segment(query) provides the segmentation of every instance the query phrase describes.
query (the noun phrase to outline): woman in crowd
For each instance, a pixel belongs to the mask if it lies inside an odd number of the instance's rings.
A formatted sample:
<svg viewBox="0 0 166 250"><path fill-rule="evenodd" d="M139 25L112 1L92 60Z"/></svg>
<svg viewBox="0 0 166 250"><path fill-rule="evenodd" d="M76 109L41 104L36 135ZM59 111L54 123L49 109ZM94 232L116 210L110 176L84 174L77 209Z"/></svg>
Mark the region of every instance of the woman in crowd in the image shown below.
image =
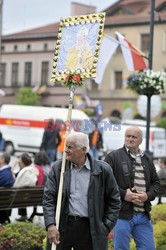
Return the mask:
<svg viewBox="0 0 166 250"><path fill-rule="evenodd" d="M20 170L17 175L14 185L14 187L20 187L35 186L37 182L38 178L39 172L34 166L30 157L27 153L23 153L18 159L18 163L20 168ZM26 208L20 208L19 211L20 218L16 219L18 221L26 221L27 219L27 213Z"/></svg>
<svg viewBox="0 0 166 250"><path fill-rule="evenodd" d="M34 165L36 169L37 169L39 173L37 181L37 186L41 186L45 184L46 178L50 170L50 162L48 157L46 153L44 152L46 151L41 151L37 153L36 154L34 160ZM33 212L30 217L29 220L30 221L32 221L34 217L37 213L37 207L34 207Z"/></svg>
<svg viewBox="0 0 166 250"><path fill-rule="evenodd" d="M35 167L38 169L39 173L37 183L38 186L40 186L44 184L47 176L50 170L50 162L48 157L46 153L44 152L46 151L41 151L37 153L36 154L34 160Z"/></svg>

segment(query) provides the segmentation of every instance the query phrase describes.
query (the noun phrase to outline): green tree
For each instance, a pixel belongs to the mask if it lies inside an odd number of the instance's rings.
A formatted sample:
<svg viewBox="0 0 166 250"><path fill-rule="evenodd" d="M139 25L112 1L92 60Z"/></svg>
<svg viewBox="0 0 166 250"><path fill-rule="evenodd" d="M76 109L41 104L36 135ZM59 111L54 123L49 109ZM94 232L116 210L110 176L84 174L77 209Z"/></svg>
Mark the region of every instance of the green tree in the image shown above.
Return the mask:
<svg viewBox="0 0 166 250"><path fill-rule="evenodd" d="M16 104L21 105L26 105L35 106L39 104L40 100L40 96L38 94L34 93L30 87L22 87L24 88L20 88L20 89L16 95Z"/></svg>
<svg viewBox="0 0 166 250"><path fill-rule="evenodd" d="M164 118L161 118L159 122L157 123L157 127L164 128L166 129L166 117L162 117Z"/></svg>

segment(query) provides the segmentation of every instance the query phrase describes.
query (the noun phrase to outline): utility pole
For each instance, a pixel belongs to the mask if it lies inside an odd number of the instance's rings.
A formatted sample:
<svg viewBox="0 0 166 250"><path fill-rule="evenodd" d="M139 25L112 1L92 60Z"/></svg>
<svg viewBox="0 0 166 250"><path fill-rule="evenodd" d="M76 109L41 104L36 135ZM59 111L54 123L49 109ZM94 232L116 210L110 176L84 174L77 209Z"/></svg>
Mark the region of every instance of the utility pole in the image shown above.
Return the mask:
<svg viewBox="0 0 166 250"><path fill-rule="evenodd" d="M149 69L152 69L153 65L153 45L154 29L154 21L155 5L155 0L151 0L151 10L150 25L150 37L149 50L149 54L148 58L149 62Z"/></svg>
<svg viewBox="0 0 166 250"><path fill-rule="evenodd" d="M151 8L150 25L150 33L149 50L149 54L148 58L149 64L149 69L152 69L153 65L153 45L154 29L154 20L155 4L155 0L151 0ZM152 93L149 92L147 95L147 115L146 132L146 150L148 154L149 152L149 145L150 129L151 112L151 101Z"/></svg>

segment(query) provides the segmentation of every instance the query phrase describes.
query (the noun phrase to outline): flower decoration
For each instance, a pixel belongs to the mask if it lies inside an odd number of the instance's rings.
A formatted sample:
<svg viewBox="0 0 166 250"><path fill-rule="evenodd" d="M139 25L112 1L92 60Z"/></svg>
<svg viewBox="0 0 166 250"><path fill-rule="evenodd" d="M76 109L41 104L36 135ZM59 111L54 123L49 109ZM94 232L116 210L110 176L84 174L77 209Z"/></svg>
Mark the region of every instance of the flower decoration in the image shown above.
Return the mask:
<svg viewBox="0 0 166 250"><path fill-rule="evenodd" d="M128 88L129 88L135 92L142 95L152 95L164 93L166 92L166 73L164 72L154 72L153 70L147 69L148 70L140 71L139 71L129 76L127 80L127 84Z"/></svg>
<svg viewBox="0 0 166 250"><path fill-rule="evenodd" d="M82 86L84 83L82 77L81 78L80 74L74 73L72 74L70 74L65 76L65 79L62 83L63 85L70 88L72 85L78 86Z"/></svg>

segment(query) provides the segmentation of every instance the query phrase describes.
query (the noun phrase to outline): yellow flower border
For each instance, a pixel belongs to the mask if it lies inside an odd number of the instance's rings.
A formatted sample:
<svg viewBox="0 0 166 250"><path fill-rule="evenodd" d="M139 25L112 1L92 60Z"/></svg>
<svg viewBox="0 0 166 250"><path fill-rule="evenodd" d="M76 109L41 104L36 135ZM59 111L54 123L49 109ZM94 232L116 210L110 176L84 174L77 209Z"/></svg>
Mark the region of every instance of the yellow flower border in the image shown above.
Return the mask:
<svg viewBox="0 0 166 250"><path fill-rule="evenodd" d="M82 78L92 78L96 77L97 63L98 62L99 50L103 33L104 23L105 17L105 13L101 12L102 13L98 13L87 15L73 16L66 18L62 19L60 23L58 34L57 38L55 51L54 56L53 70L51 80L51 82L55 83L57 81L63 81L65 78L66 74L73 74L73 72L79 73ZM58 56L61 43L62 35L62 31L64 27L72 26L76 25L92 23L94 23L97 22L100 24L98 34L94 56L93 65L91 69L87 68L80 69L76 70L57 70Z"/></svg>

